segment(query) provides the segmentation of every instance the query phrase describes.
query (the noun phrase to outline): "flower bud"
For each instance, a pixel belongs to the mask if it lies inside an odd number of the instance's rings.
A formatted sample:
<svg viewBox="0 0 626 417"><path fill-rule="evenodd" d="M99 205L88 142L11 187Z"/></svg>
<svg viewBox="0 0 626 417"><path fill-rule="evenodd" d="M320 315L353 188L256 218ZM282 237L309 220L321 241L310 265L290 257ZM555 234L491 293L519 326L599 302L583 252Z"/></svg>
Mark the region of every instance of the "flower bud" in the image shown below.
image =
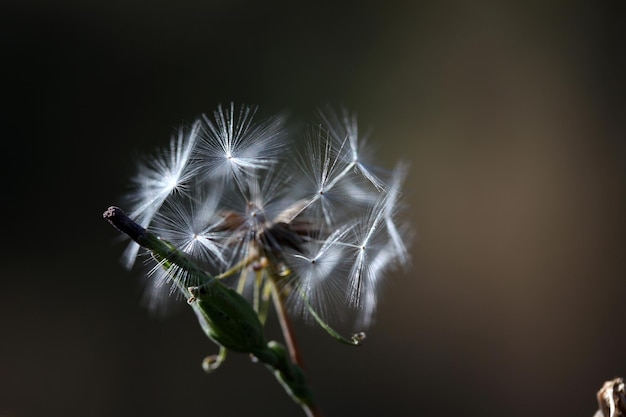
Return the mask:
<svg viewBox="0 0 626 417"><path fill-rule="evenodd" d="M201 326L207 336L220 345L230 350L248 353L262 348L266 346L262 325L257 314L247 300L234 290L214 280L204 285L187 288L191 296L188 302L195 312Z"/></svg>

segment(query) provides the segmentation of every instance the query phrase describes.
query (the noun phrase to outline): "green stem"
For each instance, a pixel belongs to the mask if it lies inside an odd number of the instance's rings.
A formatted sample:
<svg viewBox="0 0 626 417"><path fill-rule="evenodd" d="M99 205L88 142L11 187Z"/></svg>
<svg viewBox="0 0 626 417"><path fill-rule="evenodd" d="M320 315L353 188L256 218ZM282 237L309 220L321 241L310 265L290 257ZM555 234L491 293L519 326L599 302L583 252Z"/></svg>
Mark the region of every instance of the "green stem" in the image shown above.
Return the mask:
<svg viewBox="0 0 626 417"><path fill-rule="evenodd" d="M331 337L335 338L339 342L353 346L360 346L366 335L364 332L359 332L354 334L348 339L343 336L335 330L327 323L324 321L310 304L304 295L302 295L304 303L312 316L315 320Z"/></svg>
<svg viewBox="0 0 626 417"><path fill-rule="evenodd" d="M161 239L132 220L119 207L110 207L102 216L120 231L126 234L137 243L151 252L154 257L168 273L182 292L188 296L188 301L207 336L220 346L220 354L214 358L209 358L205 368L210 371L225 358L226 349L252 354L269 368L293 400L300 405L308 417L320 417L319 412L315 406L312 394L307 384L302 370L298 363L299 358L282 300L276 289L273 290L283 328L287 330L288 342L292 345L290 349L296 353L294 360L290 360L286 348L275 342L266 342L258 313L238 292L222 283L206 272L170 243ZM202 283L197 286L185 287L189 281Z"/></svg>
<svg viewBox="0 0 626 417"><path fill-rule="evenodd" d="M126 234L134 241L141 246L151 251L156 260L170 273L172 279L179 289L187 297L191 296L186 285L188 283L183 281L173 273L172 269L178 268L184 276L192 276L197 283L204 285L216 280L214 278L192 261L182 252L168 242L160 239L160 238L129 218L119 207L111 206L103 214L103 218L121 232Z"/></svg>

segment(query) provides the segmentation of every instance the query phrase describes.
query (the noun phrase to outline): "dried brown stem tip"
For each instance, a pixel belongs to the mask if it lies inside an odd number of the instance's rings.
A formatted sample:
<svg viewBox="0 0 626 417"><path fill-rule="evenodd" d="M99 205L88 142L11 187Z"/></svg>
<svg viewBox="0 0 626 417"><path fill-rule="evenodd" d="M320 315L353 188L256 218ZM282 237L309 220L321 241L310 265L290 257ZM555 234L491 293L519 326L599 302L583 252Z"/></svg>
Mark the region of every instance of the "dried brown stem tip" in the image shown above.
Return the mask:
<svg viewBox="0 0 626 417"><path fill-rule="evenodd" d="M626 417L626 390L624 380L623 378L617 378L606 382L597 394L599 409L594 417Z"/></svg>
<svg viewBox="0 0 626 417"><path fill-rule="evenodd" d="M146 237L146 229L129 218L119 207L111 206L103 214L103 218L109 222L110 224L121 232L126 234L134 241L141 244L141 241Z"/></svg>

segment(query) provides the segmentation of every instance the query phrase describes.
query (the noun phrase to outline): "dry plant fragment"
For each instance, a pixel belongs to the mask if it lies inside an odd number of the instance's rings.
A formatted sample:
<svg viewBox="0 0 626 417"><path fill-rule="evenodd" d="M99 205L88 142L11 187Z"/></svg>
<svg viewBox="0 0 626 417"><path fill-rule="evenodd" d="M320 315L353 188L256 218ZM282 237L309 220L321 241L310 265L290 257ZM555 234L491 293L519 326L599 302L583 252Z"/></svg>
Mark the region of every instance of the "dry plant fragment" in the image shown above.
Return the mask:
<svg viewBox="0 0 626 417"><path fill-rule="evenodd" d="M626 391L623 378L615 378L615 379L605 382L601 389L597 392L597 397L599 409L593 417L626 417Z"/></svg>

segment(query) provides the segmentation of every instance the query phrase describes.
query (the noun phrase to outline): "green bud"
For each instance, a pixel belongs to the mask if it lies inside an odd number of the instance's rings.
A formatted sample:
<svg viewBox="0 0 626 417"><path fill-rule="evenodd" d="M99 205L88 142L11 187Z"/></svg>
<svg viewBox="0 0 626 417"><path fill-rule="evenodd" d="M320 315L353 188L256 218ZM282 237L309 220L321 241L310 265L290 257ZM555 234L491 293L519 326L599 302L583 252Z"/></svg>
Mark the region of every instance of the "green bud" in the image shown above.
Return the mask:
<svg viewBox="0 0 626 417"><path fill-rule="evenodd" d="M201 326L207 336L220 345L230 350L247 353L264 348L267 344L263 334L263 328L257 314L249 303L238 293L215 279L201 286L189 287L188 290L191 296L188 302L195 312Z"/></svg>

